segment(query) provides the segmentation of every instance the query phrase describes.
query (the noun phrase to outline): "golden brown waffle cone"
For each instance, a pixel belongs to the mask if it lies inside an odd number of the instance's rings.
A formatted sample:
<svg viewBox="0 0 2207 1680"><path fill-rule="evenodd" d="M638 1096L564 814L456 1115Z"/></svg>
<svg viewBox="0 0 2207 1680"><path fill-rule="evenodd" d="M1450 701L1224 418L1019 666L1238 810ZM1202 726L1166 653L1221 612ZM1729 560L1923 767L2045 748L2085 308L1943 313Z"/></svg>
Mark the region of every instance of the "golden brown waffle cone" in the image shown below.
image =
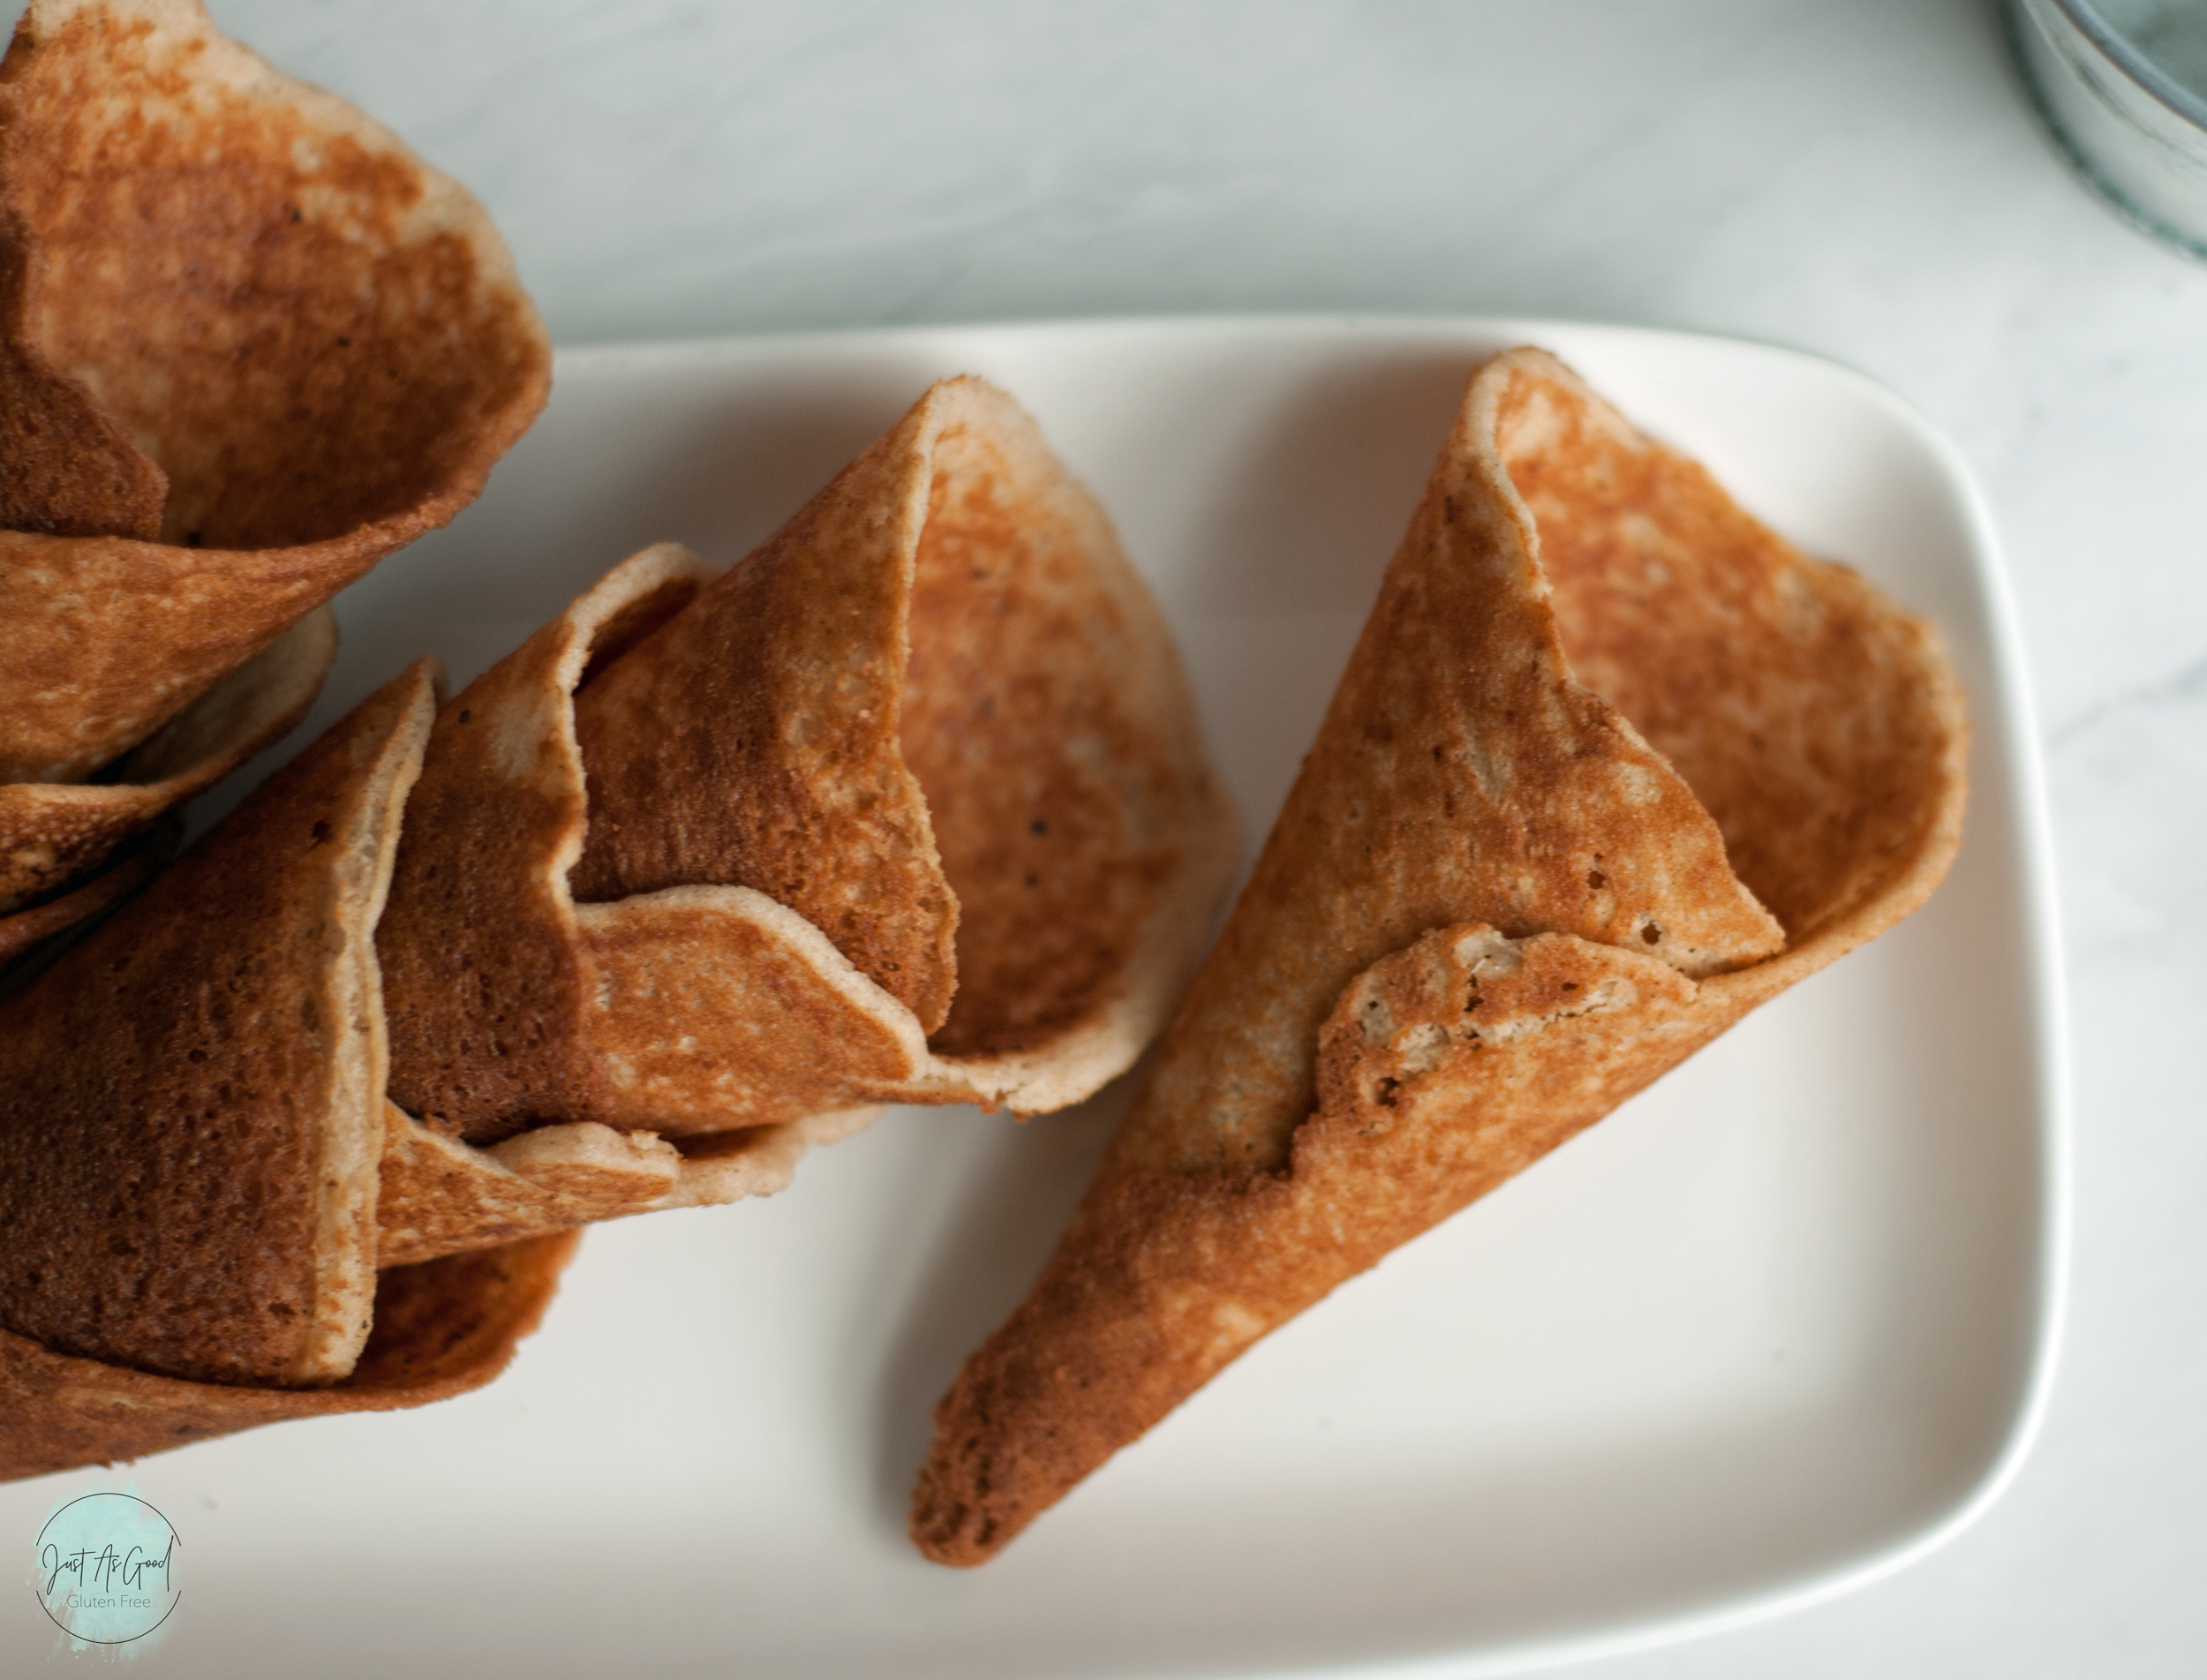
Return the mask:
<svg viewBox="0 0 2207 1680"><path fill-rule="evenodd" d="M284 77L214 29L196 0L32 0L0 70L0 908L56 893L92 872L120 841L258 748L244 735L152 771L117 764L386 554L454 516L540 409L549 386L549 344L498 235L474 199L343 100ZM108 784L57 804L41 788L84 784L104 769Z"/></svg>
<svg viewBox="0 0 2207 1680"><path fill-rule="evenodd" d="M338 637L333 612L320 606L215 684L117 763L109 778L96 783L21 783L0 785L0 951L7 948L11 923L47 909L174 810L292 730L310 709L335 657Z"/></svg>
<svg viewBox="0 0 2207 1680"><path fill-rule="evenodd" d="M636 554L442 710L412 803L380 943L392 1021L394 1124L386 1236L434 1249L470 1228L514 1230L513 1185L484 1172L488 1156L638 1207L778 1188L807 1139L848 1128L880 1102L992 1102L1037 1112L1076 1102L1133 1063L1184 987L1234 854L1234 817L1206 762L1192 701L1165 624L1092 500L1068 478L1016 404L975 380L946 380L759 550L719 580L672 544Z"/></svg>
<svg viewBox="0 0 2207 1680"><path fill-rule="evenodd" d="M976 1564L1261 1337L1591 1123L1778 991L1901 919L1929 896L1959 843L1966 729L1960 694L1932 633L1846 569L1807 561L1739 509L1697 465L1642 437L1552 358L1518 350L1480 368L1310 754L1235 911L1062 1243L1024 1305L968 1361L937 1412L937 1440L914 1493L913 1536L937 1562Z"/></svg>
<svg viewBox="0 0 2207 1680"><path fill-rule="evenodd" d="M417 1404L487 1381L546 1300L565 1249L556 1242L377 1277L385 1053L373 939L402 818L434 707L426 664L379 692L264 786L147 889L0 1008L0 1473L24 1474L141 1451L286 1416Z"/></svg>

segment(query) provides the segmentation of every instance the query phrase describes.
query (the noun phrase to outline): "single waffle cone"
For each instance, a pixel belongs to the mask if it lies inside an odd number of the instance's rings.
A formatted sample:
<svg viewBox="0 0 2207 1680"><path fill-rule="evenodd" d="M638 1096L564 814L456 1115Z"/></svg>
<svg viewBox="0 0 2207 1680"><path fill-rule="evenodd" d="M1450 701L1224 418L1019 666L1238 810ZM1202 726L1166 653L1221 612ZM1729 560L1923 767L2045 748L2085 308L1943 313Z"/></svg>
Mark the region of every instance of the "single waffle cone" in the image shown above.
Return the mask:
<svg viewBox="0 0 2207 1680"><path fill-rule="evenodd" d="M1521 349L1480 367L1312 750L1218 945L1199 976L1073 1222L1026 1302L968 1360L936 1412L937 1436L913 1495L912 1534L927 1556L954 1566L980 1563L1260 1337L1592 1123L1778 991L1899 921L1931 894L1957 848L1965 789L1963 702L1932 632L1845 568L1809 561L1743 512L1699 466L1644 437L1551 357Z"/></svg>

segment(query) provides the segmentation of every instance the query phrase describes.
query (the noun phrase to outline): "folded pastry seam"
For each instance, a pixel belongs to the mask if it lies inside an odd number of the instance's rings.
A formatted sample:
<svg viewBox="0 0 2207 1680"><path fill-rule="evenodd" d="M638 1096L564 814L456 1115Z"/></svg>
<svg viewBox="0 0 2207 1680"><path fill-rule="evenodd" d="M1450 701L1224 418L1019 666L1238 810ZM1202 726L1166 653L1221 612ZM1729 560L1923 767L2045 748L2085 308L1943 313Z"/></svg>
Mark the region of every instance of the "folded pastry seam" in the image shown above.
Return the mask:
<svg viewBox="0 0 2207 1680"><path fill-rule="evenodd" d="M1191 698L1164 621L1096 509L1011 401L975 380L945 380L765 545L719 579L674 544L636 554L443 709L415 797L381 941L395 1033L393 1100L430 1130L486 1145L535 1127L591 1125L686 1139L795 1123L889 1102L1003 1104L1032 1112L1076 1101L1133 1063L1190 970L1235 849L1233 813L1205 761ZM995 1017L960 1012L973 989L998 1001Z"/></svg>

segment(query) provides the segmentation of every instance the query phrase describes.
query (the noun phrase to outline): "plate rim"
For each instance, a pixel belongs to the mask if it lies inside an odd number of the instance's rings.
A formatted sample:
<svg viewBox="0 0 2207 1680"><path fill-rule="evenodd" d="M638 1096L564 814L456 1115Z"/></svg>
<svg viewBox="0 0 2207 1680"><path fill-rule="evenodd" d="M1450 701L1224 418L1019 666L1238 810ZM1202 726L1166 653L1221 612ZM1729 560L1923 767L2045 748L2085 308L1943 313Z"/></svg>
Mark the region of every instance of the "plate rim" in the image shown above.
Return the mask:
<svg viewBox="0 0 2207 1680"><path fill-rule="evenodd" d="M2030 1353L1998 1446L1949 1502L1851 1557L1763 1586L1714 1596L1698 1607L1624 1618L1605 1628L1288 1668L1232 1662L1197 1671L1292 1676L1499 1675L1624 1655L1758 1624L1844 1596L1912 1566L1970 1529L2011 1486L2043 1428L2068 1320L2074 1194L2072 1056L2051 815L2043 746L2017 609L1992 513L1959 448L1905 397L1870 374L1828 357L1758 337L1563 317L1354 311L1085 315L659 337L606 337L556 345L553 381L573 373L655 374L705 361L862 358L899 353L935 359L959 337L1029 343L1153 336L1198 342L1262 341L1386 348L1475 349L1512 340L1713 349L1789 365L1797 375L1837 385L1889 420L1932 468L1953 502L1968 552L1968 576L1983 613L1986 663L1973 749L1996 752L2007 785L2003 813L2015 848L2022 984L2038 1172Z"/></svg>

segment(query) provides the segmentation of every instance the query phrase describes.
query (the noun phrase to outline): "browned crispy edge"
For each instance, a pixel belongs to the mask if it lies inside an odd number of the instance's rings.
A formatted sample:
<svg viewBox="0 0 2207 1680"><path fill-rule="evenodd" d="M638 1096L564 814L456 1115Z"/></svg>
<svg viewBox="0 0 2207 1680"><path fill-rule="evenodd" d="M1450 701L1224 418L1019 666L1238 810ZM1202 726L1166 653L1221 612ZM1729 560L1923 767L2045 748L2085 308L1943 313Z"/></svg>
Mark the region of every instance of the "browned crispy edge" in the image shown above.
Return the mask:
<svg viewBox="0 0 2207 1680"><path fill-rule="evenodd" d="M434 704L427 660L370 697L267 781L128 907L0 1009L0 1322L54 1348L193 1379L229 1382L326 1380L352 1367L365 1337L375 1252L374 1173L381 1140L382 1046L372 938L407 787L412 783Z"/></svg>
<svg viewBox="0 0 2207 1680"><path fill-rule="evenodd" d="M460 1395L490 1382L508 1365L518 1341L536 1330L577 1240L576 1233L563 1233L387 1271L379 1278L373 1332L354 1375L336 1386L310 1390L237 1387L181 1381L53 1352L26 1338L0 1330L0 1480L15 1480L93 1464L118 1462L287 1419L410 1408Z"/></svg>
<svg viewBox="0 0 2207 1680"><path fill-rule="evenodd" d="M18 783L0 786L0 911L56 894L100 868L120 849L296 727L311 708L335 658L338 638L334 612L327 604L307 614L260 652L236 668L110 768L97 784Z"/></svg>

